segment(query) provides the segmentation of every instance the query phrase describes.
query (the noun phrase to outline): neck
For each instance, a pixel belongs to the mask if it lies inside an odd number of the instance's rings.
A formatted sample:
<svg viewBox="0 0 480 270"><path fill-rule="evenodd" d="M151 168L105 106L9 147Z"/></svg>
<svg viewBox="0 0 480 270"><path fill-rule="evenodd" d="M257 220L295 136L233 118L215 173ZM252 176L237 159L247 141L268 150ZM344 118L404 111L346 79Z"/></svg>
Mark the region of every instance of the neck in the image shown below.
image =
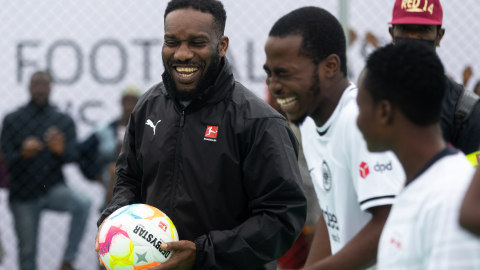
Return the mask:
<svg viewBox="0 0 480 270"><path fill-rule="evenodd" d="M347 77L342 77L341 79L337 80L331 85L326 89L321 89L321 94L326 95L322 99L322 101L318 103L317 109L311 116L315 122L316 126L320 127L324 125L328 120L333 113L338 104L341 97L344 91L350 84L350 82Z"/></svg>
<svg viewBox="0 0 480 270"><path fill-rule="evenodd" d="M447 146L441 135L441 129L439 124L435 124L427 127L420 127L415 125L411 125L401 128L399 132L397 132L397 141L393 147L393 151L396 155L404 168L406 175L406 185L411 182L420 170L433 158Z"/></svg>

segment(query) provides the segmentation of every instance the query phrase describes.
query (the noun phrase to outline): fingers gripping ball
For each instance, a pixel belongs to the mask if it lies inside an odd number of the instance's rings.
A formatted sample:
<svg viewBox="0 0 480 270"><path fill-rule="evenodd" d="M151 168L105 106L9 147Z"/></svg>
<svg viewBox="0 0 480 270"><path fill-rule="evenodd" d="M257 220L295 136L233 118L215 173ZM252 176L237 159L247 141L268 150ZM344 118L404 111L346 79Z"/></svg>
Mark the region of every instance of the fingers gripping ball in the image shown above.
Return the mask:
<svg viewBox="0 0 480 270"><path fill-rule="evenodd" d="M160 264L168 260L172 255L172 251L165 251L160 248L161 243L176 241L179 240L177 231L172 221L162 212L156 208L145 204L132 204L134 205L125 206L114 212L104 223L99 236L99 251L102 261L109 270L137 270L146 269Z"/></svg>

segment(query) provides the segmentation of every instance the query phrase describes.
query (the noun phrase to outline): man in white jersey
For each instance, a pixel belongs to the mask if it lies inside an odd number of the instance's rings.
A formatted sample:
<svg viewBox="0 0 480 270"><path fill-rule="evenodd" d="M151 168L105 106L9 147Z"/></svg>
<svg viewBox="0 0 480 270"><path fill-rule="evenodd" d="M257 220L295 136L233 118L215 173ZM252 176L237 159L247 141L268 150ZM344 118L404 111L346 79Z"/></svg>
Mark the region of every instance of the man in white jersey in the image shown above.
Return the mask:
<svg viewBox="0 0 480 270"><path fill-rule="evenodd" d="M475 170L463 154L451 147L447 147L442 135L439 119L445 88L444 69L437 55L427 46L418 42L409 42L403 44L389 45L374 52L368 59L366 68L359 78L359 91L357 99L360 111L357 121L358 127L362 132L369 150L375 152L393 150L405 169L406 177L405 186L397 197L380 238L377 265L377 269L403 270L480 269L480 239L461 227L458 222L461 202Z"/></svg>
<svg viewBox="0 0 480 270"><path fill-rule="evenodd" d="M346 43L341 25L335 17L325 10L314 7L306 7L295 10L277 21L271 30L265 48L267 58L264 68L268 75L267 83L271 92L293 123L301 124L302 142L305 155L323 214L318 223L305 269L364 269L375 264L379 237L395 197L403 184L404 174L400 164L392 153L380 154L369 153L361 134L355 123L358 112L356 101L357 89L347 78L346 55Z"/></svg>

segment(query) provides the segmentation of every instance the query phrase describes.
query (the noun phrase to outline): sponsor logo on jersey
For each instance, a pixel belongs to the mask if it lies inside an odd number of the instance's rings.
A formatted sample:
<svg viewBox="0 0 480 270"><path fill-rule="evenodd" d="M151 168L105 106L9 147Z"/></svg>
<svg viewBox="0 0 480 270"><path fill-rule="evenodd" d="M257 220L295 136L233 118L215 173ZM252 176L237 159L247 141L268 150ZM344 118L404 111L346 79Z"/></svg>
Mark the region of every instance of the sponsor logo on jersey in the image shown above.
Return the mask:
<svg viewBox="0 0 480 270"><path fill-rule="evenodd" d="M360 174L360 176L364 179L368 176L370 172L369 169L368 164L365 162L361 162L359 170Z"/></svg>
<svg viewBox="0 0 480 270"><path fill-rule="evenodd" d="M402 237L400 233L394 232L389 239L387 238L388 243L386 249L388 256L390 256L392 260L399 256L401 254L402 248Z"/></svg>
<svg viewBox="0 0 480 270"><path fill-rule="evenodd" d="M389 163L385 164L380 164L378 161L377 164L374 166L374 170L379 172L384 173L382 172L387 170L391 171L392 170L392 166L391 161Z"/></svg>
<svg viewBox="0 0 480 270"><path fill-rule="evenodd" d="M207 127L204 140L213 141L215 142L217 137L218 130L218 126L207 126Z"/></svg>
<svg viewBox="0 0 480 270"><path fill-rule="evenodd" d="M332 185L332 178L330 170L328 164L324 161L323 160L322 168L322 172L323 184L324 188L327 192L331 189Z"/></svg>
<svg viewBox="0 0 480 270"><path fill-rule="evenodd" d="M429 12L432 16L434 8L434 4L432 2L429 6L428 4L428 0L424 0L424 4L422 7L421 4L422 0L402 0L401 8L403 11L403 9L407 12Z"/></svg>
<svg viewBox="0 0 480 270"><path fill-rule="evenodd" d="M328 210L328 206L327 205L326 210L321 209L324 215L324 217L327 227L334 229L339 230L338 221L336 216L334 213L330 213Z"/></svg>
<svg viewBox="0 0 480 270"><path fill-rule="evenodd" d="M165 233L168 227L164 222L160 221L158 225L159 229L160 227Z"/></svg>
<svg viewBox="0 0 480 270"><path fill-rule="evenodd" d="M136 225L135 229L133 230L133 234L134 233L141 237L149 243L156 249L166 258L170 255L171 251L166 251L160 248L160 245L164 242L160 239L158 239L148 232L143 225L139 224L140 225Z"/></svg>

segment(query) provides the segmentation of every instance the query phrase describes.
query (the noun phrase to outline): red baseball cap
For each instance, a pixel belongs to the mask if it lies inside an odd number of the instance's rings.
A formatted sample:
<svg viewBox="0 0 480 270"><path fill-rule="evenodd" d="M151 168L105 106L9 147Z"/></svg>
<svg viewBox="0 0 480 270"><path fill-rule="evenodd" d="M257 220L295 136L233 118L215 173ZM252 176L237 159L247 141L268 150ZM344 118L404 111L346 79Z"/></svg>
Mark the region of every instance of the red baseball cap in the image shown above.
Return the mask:
<svg viewBox="0 0 480 270"><path fill-rule="evenodd" d="M389 24L413 24L436 25L442 25L443 15L443 10L439 0L396 0L395 4L393 9L392 20Z"/></svg>

